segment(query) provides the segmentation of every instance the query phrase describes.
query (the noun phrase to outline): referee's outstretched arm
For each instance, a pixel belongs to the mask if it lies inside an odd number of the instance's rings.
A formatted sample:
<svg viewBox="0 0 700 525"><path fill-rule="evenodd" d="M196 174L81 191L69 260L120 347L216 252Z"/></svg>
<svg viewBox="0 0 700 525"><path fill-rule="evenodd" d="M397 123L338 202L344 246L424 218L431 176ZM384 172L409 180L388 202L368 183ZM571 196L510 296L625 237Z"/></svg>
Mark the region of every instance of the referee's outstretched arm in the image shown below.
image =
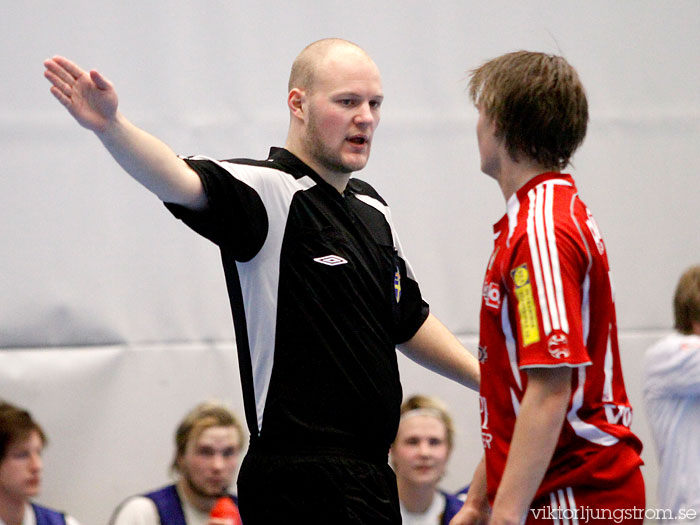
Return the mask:
<svg viewBox="0 0 700 525"><path fill-rule="evenodd" d="M195 172L162 141L131 124L118 110L118 97L113 85L97 71L86 72L70 60L59 55L44 61L45 71L44 75L51 83L51 93L62 104L81 126L94 132L118 163L134 178L164 201L181 205L193 209L202 209L206 207L207 201L201 181Z"/></svg>

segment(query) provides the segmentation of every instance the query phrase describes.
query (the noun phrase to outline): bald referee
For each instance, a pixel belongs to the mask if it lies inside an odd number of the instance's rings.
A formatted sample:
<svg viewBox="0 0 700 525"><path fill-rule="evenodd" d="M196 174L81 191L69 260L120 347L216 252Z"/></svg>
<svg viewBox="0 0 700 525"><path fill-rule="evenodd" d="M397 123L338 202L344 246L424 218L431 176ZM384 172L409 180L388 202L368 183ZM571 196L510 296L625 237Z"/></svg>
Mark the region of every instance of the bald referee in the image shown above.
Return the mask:
<svg viewBox="0 0 700 525"><path fill-rule="evenodd" d="M343 39L325 39L308 45L292 64L287 100L290 122L285 148L272 148L266 160L217 160L203 156L179 157L162 142L129 122L118 110L117 94L111 83L97 71L86 72L67 59L58 56L44 62L52 92L79 124L95 133L115 159L132 176L161 199L175 216L220 247L233 316L246 414L252 441L237 480L241 514L245 525L280 523L332 524L397 524L401 522L395 476L387 463L387 453L397 431L402 395L395 348L427 367L476 390L479 384L478 362L431 313L403 253L385 200L368 184L350 176L367 164L384 97L379 69L363 49Z"/></svg>

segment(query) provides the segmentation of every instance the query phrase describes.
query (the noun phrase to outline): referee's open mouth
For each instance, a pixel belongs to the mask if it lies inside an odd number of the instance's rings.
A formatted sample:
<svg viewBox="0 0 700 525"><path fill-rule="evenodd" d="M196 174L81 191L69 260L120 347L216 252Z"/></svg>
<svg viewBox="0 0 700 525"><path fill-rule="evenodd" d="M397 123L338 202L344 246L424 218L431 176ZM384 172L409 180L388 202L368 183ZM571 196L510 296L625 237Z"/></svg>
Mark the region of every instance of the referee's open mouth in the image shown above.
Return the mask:
<svg viewBox="0 0 700 525"><path fill-rule="evenodd" d="M362 146L369 143L369 139L368 136L361 134L350 136L347 140L353 144Z"/></svg>

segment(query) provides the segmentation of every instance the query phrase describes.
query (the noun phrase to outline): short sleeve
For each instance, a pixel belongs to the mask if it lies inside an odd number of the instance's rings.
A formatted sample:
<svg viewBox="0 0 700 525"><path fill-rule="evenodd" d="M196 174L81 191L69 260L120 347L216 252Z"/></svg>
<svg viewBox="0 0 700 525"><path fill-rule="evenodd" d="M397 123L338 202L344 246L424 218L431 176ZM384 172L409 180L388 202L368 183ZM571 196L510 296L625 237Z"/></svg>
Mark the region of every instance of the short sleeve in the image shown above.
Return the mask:
<svg viewBox="0 0 700 525"><path fill-rule="evenodd" d="M405 342L412 338L424 323L429 314L429 306L422 296L420 288L412 268L403 251L400 240L392 219L390 209L384 200L375 192L374 196L384 204L383 212L384 222L387 229L387 236L392 254L393 294L394 341L397 345Z"/></svg>
<svg viewBox="0 0 700 525"><path fill-rule="evenodd" d="M407 271L408 265L403 258L396 254L395 259L394 296L395 301L398 294L396 322L397 326L395 336L395 343L400 344L412 338L424 323L429 314L429 305L422 297L418 283L414 279L412 272Z"/></svg>
<svg viewBox="0 0 700 525"><path fill-rule="evenodd" d="M173 203L165 203L166 208L177 218L181 220L196 232L223 248L228 248L237 261L247 261L254 257L262 246L266 238L269 224L267 214L261 198L255 189L236 177L236 164L229 162L220 162L203 158L185 158L185 162L196 172L202 181L207 199L207 209L198 212Z"/></svg>
<svg viewBox="0 0 700 525"><path fill-rule="evenodd" d="M514 248L512 259L504 273L510 311L517 334L519 364L521 368L538 367L579 366L591 364L583 339L582 316L583 291L582 286L583 258L579 248L569 235L558 230L543 248L541 239L533 239L527 235L520 238Z"/></svg>

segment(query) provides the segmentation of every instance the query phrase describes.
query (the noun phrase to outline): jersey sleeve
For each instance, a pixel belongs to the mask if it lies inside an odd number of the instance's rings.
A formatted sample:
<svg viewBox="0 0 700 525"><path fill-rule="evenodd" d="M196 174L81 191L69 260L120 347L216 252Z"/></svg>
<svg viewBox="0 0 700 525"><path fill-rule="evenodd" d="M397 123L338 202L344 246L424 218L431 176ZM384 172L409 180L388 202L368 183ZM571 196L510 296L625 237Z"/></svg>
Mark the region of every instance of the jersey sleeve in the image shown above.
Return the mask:
<svg viewBox="0 0 700 525"><path fill-rule="evenodd" d="M395 265L394 288L394 298L396 302L394 319L395 317L396 327L394 339L396 344L400 344L412 338L426 320L429 314L429 305L422 297L419 286L415 279L408 263L404 260L399 251L394 255Z"/></svg>
<svg viewBox="0 0 700 525"><path fill-rule="evenodd" d="M265 207L257 191L236 176L236 165L232 163L220 162L204 158L184 158L185 162L195 171L202 181L207 199L207 208L202 211L195 211L173 203L164 203L173 215L184 222L196 232L220 246L228 248L238 261L247 261L254 257L262 246L266 238L269 225Z"/></svg>
<svg viewBox="0 0 700 525"><path fill-rule="evenodd" d="M517 332L518 363L520 368L569 366L573 367L591 364L591 360L585 347L582 324L582 306L584 299L583 275L585 271L585 256L575 238L565 229L553 228L547 231L539 231L534 225L528 232L517 240L508 267L504 268L503 277L506 283L509 307Z"/></svg>
<svg viewBox="0 0 700 525"><path fill-rule="evenodd" d="M394 334L395 344L401 344L411 339L424 323L429 314L429 304L423 299L417 279L410 264L405 255L388 206L385 202L385 215L391 238L393 257L393 275L394 323L395 327Z"/></svg>

